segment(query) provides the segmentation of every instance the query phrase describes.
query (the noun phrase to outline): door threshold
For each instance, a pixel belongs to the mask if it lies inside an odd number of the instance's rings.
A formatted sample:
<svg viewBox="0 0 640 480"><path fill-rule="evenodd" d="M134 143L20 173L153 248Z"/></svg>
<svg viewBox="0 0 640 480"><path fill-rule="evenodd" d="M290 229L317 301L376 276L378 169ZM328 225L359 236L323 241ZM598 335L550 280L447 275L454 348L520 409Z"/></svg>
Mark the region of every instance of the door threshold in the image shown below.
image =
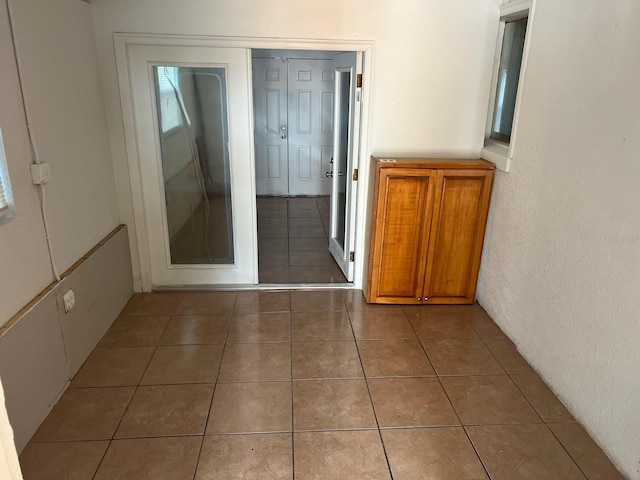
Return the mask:
<svg viewBox="0 0 640 480"><path fill-rule="evenodd" d="M355 288L353 283L312 283L278 284L264 284L245 284L213 285L155 285L151 288L153 292L193 291L243 291L266 290L272 291L275 290L329 290L342 289L346 290Z"/></svg>

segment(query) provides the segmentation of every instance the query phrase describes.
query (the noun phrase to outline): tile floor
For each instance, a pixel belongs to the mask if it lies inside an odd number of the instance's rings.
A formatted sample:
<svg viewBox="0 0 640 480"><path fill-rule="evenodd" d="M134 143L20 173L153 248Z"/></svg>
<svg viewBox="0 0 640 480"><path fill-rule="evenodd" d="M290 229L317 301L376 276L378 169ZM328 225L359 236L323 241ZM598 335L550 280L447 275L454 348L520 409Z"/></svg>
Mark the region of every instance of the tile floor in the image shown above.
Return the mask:
<svg viewBox="0 0 640 480"><path fill-rule="evenodd" d="M259 265L259 282L268 284L311 283L346 283L347 281L328 250L329 214L329 197L322 196L318 197L259 197L257 201Z"/></svg>
<svg viewBox="0 0 640 480"><path fill-rule="evenodd" d="M134 295L20 456L25 480L92 479L178 480L251 479L393 479L397 480L450 479L592 479L611 480L623 478L480 306L367 306L358 290L313 291L173 293Z"/></svg>

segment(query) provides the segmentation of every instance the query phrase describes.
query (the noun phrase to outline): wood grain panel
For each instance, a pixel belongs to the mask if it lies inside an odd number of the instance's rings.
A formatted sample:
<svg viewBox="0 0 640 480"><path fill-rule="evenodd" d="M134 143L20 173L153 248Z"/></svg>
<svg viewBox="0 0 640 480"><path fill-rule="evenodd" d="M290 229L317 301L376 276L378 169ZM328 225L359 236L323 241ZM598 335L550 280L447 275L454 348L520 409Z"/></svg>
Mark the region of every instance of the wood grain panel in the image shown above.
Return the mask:
<svg viewBox="0 0 640 480"><path fill-rule="evenodd" d="M430 249L428 263L425 296L435 301L437 296L439 303L446 302L447 297L452 301L456 299L473 301L475 293L475 285L481 252L491 175L491 171L444 171L438 184L436 196L439 200L434 209L434 220L432 228L436 234L431 238L432 244Z"/></svg>
<svg viewBox="0 0 640 480"><path fill-rule="evenodd" d="M417 303L417 297L421 296L427 241L424 237L428 232L433 201L433 187L435 180L434 171L403 169L381 169L374 213L374 240L369 273L369 295L372 301L388 303Z"/></svg>

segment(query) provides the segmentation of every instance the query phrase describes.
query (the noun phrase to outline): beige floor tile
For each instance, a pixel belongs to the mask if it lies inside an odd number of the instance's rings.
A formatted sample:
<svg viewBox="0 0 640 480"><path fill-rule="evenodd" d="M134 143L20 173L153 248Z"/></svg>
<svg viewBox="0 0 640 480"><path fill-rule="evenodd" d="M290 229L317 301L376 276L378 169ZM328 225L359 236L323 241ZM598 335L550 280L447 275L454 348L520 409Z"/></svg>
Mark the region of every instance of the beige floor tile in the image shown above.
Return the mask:
<svg viewBox="0 0 640 480"><path fill-rule="evenodd" d="M436 375L418 340L362 340L357 343L365 374L368 377L399 376L427 376Z"/></svg>
<svg viewBox="0 0 640 480"><path fill-rule="evenodd" d="M480 375L501 374L505 373L499 363L480 339L426 339L422 341L429 358L438 375Z"/></svg>
<svg viewBox="0 0 640 480"><path fill-rule="evenodd" d="M289 343L270 343L268 344L239 344L226 346L218 379L219 382L241 382L291 380L291 347Z"/></svg>
<svg viewBox="0 0 640 480"><path fill-rule="evenodd" d="M472 446L462 428L432 428L383 430L382 435L394 480L488 480L486 473Z"/></svg>
<svg viewBox="0 0 640 480"><path fill-rule="evenodd" d="M313 227L289 227L288 230L289 238L303 237L307 238L309 237L326 238L326 232L322 226L317 226Z"/></svg>
<svg viewBox="0 0 640 480"><path fill-rule="evenodd" d="M366 384L364 380L306 380L293 382L293 397L294 431L309 430L335 430L369 428L375 428L376 424L373 410Z"/></svg>
<svg viewBox="0 0 640 480"><path fill-rule="evenodd" d="M352 341L354 338L348 315L346 311L337 311L335 312L295 312L291 314L292 332L292 339L294 342L317 341Z"/></svg>
<svg viewBox="0 0 640 480"><path fill-rule="evenodd" d="M263 251L259 253L258 265L262 268L271 267L289 267L289 255L288 251Z"/></svg>
<svg viewBox="0 0 640 480"><path fill-rule="evenodd" d="M289 227L305 227L322 226L322 222L319 213L318 215L299 217L293 217L289 219L288 223Z"/></svg>
<svg viewBox="0 0 640 480"><path fill-rule="evenodd" d="M471 316L471 312L464 313L457 305L422 305L414 306L408 305L404 307L405 312L410 320L420 321L437 320L454 322L458 320L468 320Z"/></svg>
<svg viewBox="0 0 640 480"><path fill-rule="evenodd" d="M502 331L486 312L484 309L477 304L466 306L460 306L459 309L463 312L468 314L468 320L481 338L495 338L506 337Z"/></svg>
<svg viewBox="0 0 640 480"><path fill-rule="evenodd" d="M192 480L194 475L202 438L203 437L175 437L114 440L111 444L94 480L132 479L141 480Z"/></svg>
<svg viewBox="0 0 640 480"><path fill-rule="evenodd" d="M572 460L544 424L538 425L502 425L466 427L467 431L492 480L530 480L547 479L584 480L585 478Z"/></svg>
<svg viewBox="0 0 640 480"><path fill-rule="evenodd" d="M220 345L180 345L178 346L159 346L154 354L148 367L140 383L144 385L199 383L214 384L217 376L224 346Z"/></svg>
<svg viewBox="0 0 640 480"><path fill-rule="evenodd" d="M292 432L292 391L290 382L259 382L257 383L230 383L217 385L215 391L207 428L207 435L230 433L249 433Z"/></svg>
<svg viewBox="0 0 640 480"><path fill-rule="evenodd" d="M546 422L571 422L575 421L572 415L544 382L537 374L523 374L521 375L512 375L511 378L534 408L540 416Z"/></svg>
<svg viewBox="0 0 640 480"><path fill-rule="evenodd" d="M109 441L88 441L86 442L37 443L29 443L20 456L20 464L23 476L27 480L81 480L92 479L109 445Z"/></svg>
<svg viewBox="0 0 640 480"><path fill-rule="evenodd" d="M149 293L145 294L135 293L124 308L122 312L123 315L169 315L173 314L180 298L180 293Z"/></svg>
<svg viewBox="0 0 640 480"><path fill-rule="evenodd" d="M289 239L289 249L291 252L298 251L317 251L326 252L328 249L328 240L324 238L320 237L295 237Z"/></svg>
<svg viewBox="0 0 640 480"><path fill-rule="evenodd" d="M322 251L291 251L289 262L290 266L335 266L335 261L328 250Z"/></svg>
<svg viewBox="0 0 640 480"><path fill-rule="evenodd" d="M441 381L451 401L463 424L469 425L513 424L520 423L537 423L542 421L507 375L497 375L495 376L441 377Z"/></svg>
<svg viewBox="0 0 640 480"><path fill-rule="evenodd" d="M290 272L290 283L346 283L347 281L340 269L335 264L330 266L292 266L289 268Z"/></svg>
<svg viewBox="0 0 640 480"><path fill-rule="evenodd" d="M287 219L286 215L274 216L265 216L261 214L258 217L258 228L271 227L287 227L288 225Z"/></svg>
<svg viewBox="0 0 640 480"><path fill-rule="evenodd" d="M200 292L194 293L190 292L181 294L179 303L174 313L176 315L213 314L228 314L232 313L235 303L237 294L234 292Z"/></svg>
<svg viewBox="0 0 640 480"><path fill-rule="evenodd" d="M286 238L288 233L288 227L258 227L258 239L281 238Z"/></svg>
<svg viewBox="0 0 640 480"><path fill-rule="evenodd" d="M342 378L363 378L363 373L355 342L350 340L342 342L297 342L292 344L292 366L294 379Z"/></svg>
<svg viewBox="0 0 640 480"><path fill-rule="evenodd" d="M240 292L238 295L234 312L239 313L281 312L289 312L291 307L290 292Z"/></svg>
<svg viewBox="0 0 640 480"><path fill-rule="evenodd" d="M333 311L338 311L347 310L340 291L336 290L328 291L291 291L291 312L310 312Z"/></svg>
<svg viewBox="0 0 640 480"><path fill-rule="evenodd" d="M229 435L209 436L205 437L195 479L204 480L291 480L293 476L292 443L291 434L254 434L250 435Z"/></svg>
<svg viewBox="0 0 640 480"><path fill-rule="evenodd" d="M479 337L469 321L463 318L459 318L452 315L436 315L429 317L422 316L410 312L407 316L416 333L421 340L437 338L477 338Z"/></svg>
<svg viewBox="0 0 640 480"><path fill-rule="evenodd" d="M170 316L130 316L122 315L117 318L99 343L99 346L107 347L122 346L156 346L158 343L169 321Z"/></svg>
<svg viewBox="0 0 640 480"><path fill-rule="evenodd" d="M258 214L258 219L263 218L278 218L287 219L287 212L286 208L259 208L257 212Z"/></svg>
<svg viewBox="0 0 640 480"><path fill-rule="evenodd" d="M116 430L135 391L135 387L112 387L108 388L94 388L72 389L67 390L38 429L32 438L32 442L48 442L94 440L103 440L110 439Z"/></svg>
<svg viewBox="0 0 640 480"><path fill-rule="evenodd" d="M295 452L295 479L300 480L356 479L369 480L390 480L390 475L378 431L344 431L342 432L307 432L294 434Z"/></svg>
<svg viewBox="0 0 640 480"><path fill-rule="evenodd" d="M286 211L287 207L287 198L281 197L259 196L261 197L257 197L257 206L258 210L267 210L274 209L279 210Z"/></svg>
<svg viewBox="0 0 640 480"><path fill-rule="evenodd" d="M487 338L483 340L492 353L498 360L506 372L510 374L535 374L535 371L519 353L512 342L506 338Z"/></svg>
<svg viewBox="0 0 640 480"><path fill-rule="evenodd" d="M290 342L290 316L289 312L280 312L276 313L245 313L235 314L232 320L226 344Z"/></svg>
<svg viewBox="0 0 640 480"><path fill-rule="evenodd" d="M203 435L213 393L213 385L190 384L183 385L144 386L138 388L116 433L115 438L153 437L160 436Z"/></svg>
<svg viewBox="0 0 640 480"><path fill-rule="evenodd" d="M590 437L583 427L576 423L551 423L547 425L569 454L590 480L624 480L624 476L622 476L600 448Z"/></svg>
<svg viewBox="0 0 640 480"><path fill-rule="evenodd" d="M431 426L457 425L461 424L437 378L397 378L395 379L369 379L368 383L373 401L375 411L380 427L408 427Z"/></svg>
<svg viewBox="0 0 640 480"><path fill-rule="evenodd" d="M288 252L289 248L289 242L288 238L269 238L271 239L263 238L258 238L258 248L259 252Z"/></svg>
<svg viewBox="0 0 640 480"><path fill-rule="evenodd" d="M264 284L285 284L290 283L290 271L289 267L259 267L259 283Z"/></svg>
<svg viewBox="0 0 640 480"><path fill-rule="evenodd" d="M71 388L86 387L101 387L138 385L152 356L155 349L154 347L111 347L107 348L97 348L91 353L74 378L71 384Z"/></svg>
<svg viewBox="0 0 640 480"><path fill-rule="evenodd" d="M315 217L320 218L320 213L318 209L309 208L307 209L290 209L287 214L289 219L296 218L300 218Z"/></svg>
<svg viewBox="0 0 640 480"><path fill-rule="evenodd" d="M165 330L160 341L160 345L178 345L201 344L224 344L226 337L228 328L231 318L230 314L224 315L195 315L173 316L170 321Z"/></svg>
<svg viewBox="0 0 640 480"><path fill-rule="evenodd" d="M367 304L362 290L356 289L343 290L342 295L348 310L351 311L358 311L369 306L384 308L389 306L384 306L372 304ZM397 309L401 310L401 307L397 306L391 306L391 309Z"/></svg>
<svg viewBox="0 0 640 480"><path fill-rule="evenodd" d="M415 339L416 335L404 312L396 309L392 310L387 309L385 310L369 310L351 311L350 316L354 332L356 339Z"/></svg>
<svg viewBox="0 0 640 480"><path fill-rule="evenodd" d="M318 207L317 204L317 197L290 197L288 200L288 207L289 211L296 210L312 210L316 211Z"/></svg>

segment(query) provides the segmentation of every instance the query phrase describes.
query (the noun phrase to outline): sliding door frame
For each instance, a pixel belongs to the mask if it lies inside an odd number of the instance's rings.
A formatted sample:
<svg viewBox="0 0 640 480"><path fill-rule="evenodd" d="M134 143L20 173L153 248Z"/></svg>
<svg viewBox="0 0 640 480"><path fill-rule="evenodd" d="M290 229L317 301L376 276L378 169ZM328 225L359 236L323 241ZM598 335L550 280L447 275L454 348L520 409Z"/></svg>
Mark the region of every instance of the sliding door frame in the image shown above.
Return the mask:
<svg viewBox="0 0 640 480"><path fill-rule="evenodd" d="M116 33L114 37L117 70L123 119L130 185L135 226L133 226L138 254L138 266L140 273L142 290L146 292L153 290L151 275L151 261L148 243L147 220L144 213L142 183L137 146L136 132L128 55L128 49L133 45L154 45L159 46L245 48L248 69L251 73L251 49L327 50L363 52L363 87L360 101L362 110L360 136L360 149L355 155L353 168L359 169L359 179L356 197L356 212L354 279L353 287L359 289L363 288L364 270L366 266L365 249L367 245L365 232L367 221L366 209L369 186L369 140L368 136L372 85L371 79L373 70L374 48L374 41L333 40L325 39L290 39L247 37L233 37ZM255 193L255 152L251 148L251 171L247 173L247 179L251 184L251 191ZM254 125L253 104L251 100L248 113L250 125ZM248 220L256 227L256 210L254 201L252 218ZM258 266L256 261L254 265L254 284L258 282ZM249 76L249 100L253 98L251 74ZM257 241L252 255L257 259Z"/></svg>

